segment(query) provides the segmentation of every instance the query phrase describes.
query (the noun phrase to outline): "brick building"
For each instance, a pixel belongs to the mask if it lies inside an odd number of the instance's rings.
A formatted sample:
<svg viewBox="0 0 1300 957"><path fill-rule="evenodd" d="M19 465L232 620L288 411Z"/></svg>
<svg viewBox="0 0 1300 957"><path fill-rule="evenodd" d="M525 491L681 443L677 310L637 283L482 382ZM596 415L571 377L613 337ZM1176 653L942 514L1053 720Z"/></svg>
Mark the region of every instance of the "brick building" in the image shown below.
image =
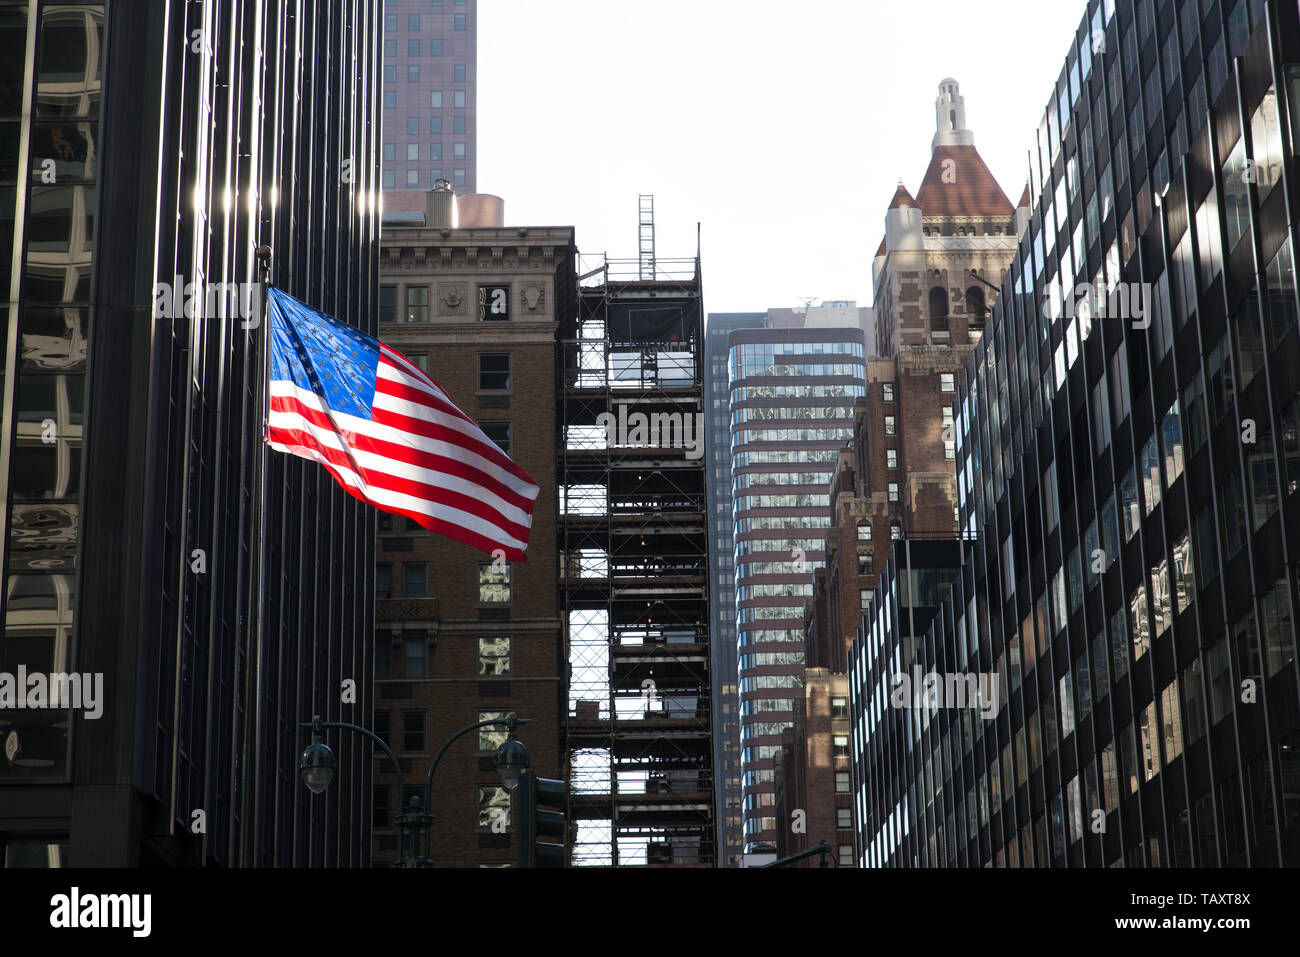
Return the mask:
<svg viewBox="0 0 1300 957"><path fill-rule="evenodd" d="M574 232L568 227L523 229L455 228L446 225L454 199L446 185L428 194L424 224L384 228L381 256L380 337L424 369L541 486L525 563L504 563L470 547L426 531L399 516L381 515L377 555L375 728L397 752L408 790L423 787L431 756L456 731L485 718L513 713L534 720L518 734L530 751L532 770L545 777L561 777L560 729L566 692L557 588L556 497L556 323L576 309ZM431 856L437 866L493 865L515 861L513 808L493 769L493 755L505 732L481 728L452 745L442 762L430 797L434 820ZM390 761L379 760L375 780L374 861L381 866L397 857L397 794ZM507 833L492 832L493 808L509 808Z"/></svg>
<svg viewBox="0 0 1300 957"><path fill-rule="evenodd" d="M807 666L828 669L832 678L846 673L850 648L873 601L877 581L895 540L954 536L958 522L953 399L1016 246L1018 229L1026 213L1013 207L975 149L972 132L965 128L965 104L955 80L945 79L936 100L936 129L930 162L915 198L900 180L885 217L885 234L873 262L875 342L881 353L866 360L866 394L855 402L852 443L839 456L830 485L831 518L826 534L825 567L814 572L813 593L804 612ZM778 846L799 849L834 831L840 803L849 807L848 793L803 794L808 840L791 833L792 822L786 817ZM795 739L782 755L783 775L813 788L819 777L812 767L793 772L792 764L819 759L819 744ZM806 675L801 712L815 714L814 689Z"/></svg>

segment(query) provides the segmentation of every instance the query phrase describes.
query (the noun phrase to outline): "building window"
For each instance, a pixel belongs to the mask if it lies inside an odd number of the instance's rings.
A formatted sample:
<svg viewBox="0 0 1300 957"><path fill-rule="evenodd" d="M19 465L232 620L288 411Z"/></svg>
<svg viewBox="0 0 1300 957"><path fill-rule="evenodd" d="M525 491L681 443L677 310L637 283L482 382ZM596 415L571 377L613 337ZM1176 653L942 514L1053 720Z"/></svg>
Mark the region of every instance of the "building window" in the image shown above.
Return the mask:
<svg viewBox="0 0 1300 957"><path fill-rule="evenodd" d="M483 676L506 676L512 674L511 643L511 636L483 636L478 639L479 649L479 666L478 675Z"/></svg>
<svg viewBox="0 0 1300 957"><path fill-rule="evenodd" d="M408 14L408 31L417 32L421 30L420 18L420 14Z"/></svg>
<svg viewBox="0 0 1300 957"><path fill-rule="evenodd" d="M373 787L372 794L372 827L377 830L389 827L391 807L391 787L378 785Z"/></svg>
<svg viewBox="0 0 1300 957"><path fill-rule="evenodd" d="M426 563L404 563L403 568L403 592L402 597L407 599L420 598L426 598L428 590L428 572Z"/></svg>
<svg viewBox="0 0 1300 957"><path fill-rule="evenodd" d="M509 730L503 725L490 725L479 728L478 733L478 751L495 753L497 749L509 739ZM492 710L494 711L478 711L478 722L494 719L505 719L514 715L513 711L506 710L502 711Z"/></svg>
<svg viewBox="0 0 1300 957"><path fill-rule="evenodd" d="M465 169L455 169L453 176L453 184L456 186L465 186L467 181Z"/></svg>
<svg viewBox="0 0 1300 957"><path fill-rule="evenodd" d="M421 41L418 39L408 39L408 57L419 57L420 53Z"/></svg>
<svg viewBox="0 0 1300 957"><path fill-rule="evenodd" d="M899 487L898 483L888 483L888 502L899 502Z"/></svg>
<svg viewBox="0 0 1300 957"><path fill-rule="evenodd" d="M897 457L897 451L894 449L886 449L886 460L887 468L892 469L896 469L898 464Z"/></svg>
<svg viewBox="0 0 1300 957"><path fill-rule="evenodd" d="M867 576L873 574L873 556L870 552L858 555L858 572L859 576Z"/></svg>
<svg viewBox="0 0 1300 957"><path fill-rule="evenodd" d="M386 65L384 68L384 81L387 83L396 83L396 65Z"/></svg>
<svg viewBox="0 0 1300 957"><path fill-rule="evenodd" d="M896 418L892 415L886 415L884 418L884 427L886 435L892 436L897 434L896 425Z"/></svg>
<svg viewBox="0 0 1300 957"><path fill-rule="evenodd" d="M831 699L831 715L832 719L846 719L848 716L848 705L847 698L838 697Z"/></svg>
<svg viewBox="0 0 1300 957"><path fill-rule="evenodd" d="M852 829L852 812L850 808L845 808L841 807L836 809L837 821L837 828L842 829Z"/></svg>
<svg viewBox="0 0 1300 957"><path fill-rule="evenodd" d="M849 757L849 737L846 735L833 735L833 757Z"/></svg>
<svg viewBox="0 0 1300 957"><path fill-rule="evenodd" d="M382 184L384 189L391 189L395 188L395 171L391 170L384 170L382 176Z"/></svg>
<svg viewBox="0 0 1300 957"><path fill-rule="evenodd" d="M869 612L872 606L873 594L869 589L860 589L860 611L865 612Z"/></svg>
<svg viewBox="0 0 1300 957"><path fill-rule="evenodd" d="M418 187L419 183L419 170L411 169L406 172L406 183L407 187L412 188Z"/></svg>
<svg viewBox="0 0 1300 957"><path fill-rule="evenodd" d="M457 115L453 117L453 133L458 134L464 134L466 131L466 117L463 115Z"/></svg>
<svg viewBox="0 0 1300 957"><path fill-rule="evenodd" d="M509 353L484 353L478 355L479 367L478 387L480 391L509 391L511 387L511 357Z"/></svg>
<svg viewBox="0 0 1300 957"><path fill-rule="evenodd" d="M397 14L385 14L385 32L395 32L398 27Z"/></svg>
<svg viewBox="0 0 1300 957"><path fill-rule="evenodd" d="M439 180L443 178L442 171L439 167L430 171L430 186L436 188Z"/></svg>
<svg viewBox="0 0 1300 957"><path fill-rule="evenodd" d="M425 711L403 711L403 728L402 751L407 752L423 752L425 748Z"/></svg>
<svg viewBox="0 0 1300 957"><path fill-rule="evenodd" d="M504 787L494 786L477 786L478 827L479 831L491 831L498 834L509 827L511 806L509 793Z"/></svg>
<svg viewBox="0 0 1300 957"><path fill-rule="evenodd" d="M428 357L428 353L410 353L405 356L414 366L427 375L429 370Z"/></svg>
<svg viewBox="0 0 1300 957"><path fill-rule="evenodd" d="M418 117L412 116L408 116L406 120L406 131L408 135L418 135L419 131L419 122Z"/></svg>
<svg viewBox="0 0 1300 957"><path fill-rule="evenodd" d="M882 401L887 402L894 402L894 384L886 382L881 384L882 392Z"/></svg>
<svg viewBox="0 0 1300 957"><path fill-rule="evenodd" d="M443 96L442 91L430 91L430 107L433 109L443 109ZM441 133L441 126L432 132Z"/></svg>
<svg viewBox="0 0 1300 957"><path fill-rule="evenodd" d="M933 332L946 334L948 330L949 301L947 291L943 287L935 286L929 292L929 301L931 328Z"/></svg>
<svg viewBox="0 0 1300 957"><path fill-rule="evenodd" d="M466 155L466 144L463 142L455 142L453 145L453 159L464 159ZM457 119L463 119L463 117L457 117Z"/></svg>
<svg viewBox="0 0 1300 957"><path fill-rule="evenodd" d="M396 154L395 151L395 144L391 143L385 143L383 147L383 158L385 162L394 162Z"/></svg>
<svg viewBox="0 0 1300 957"><path fill-rule="evenodd" d="M462 109L466 108L466 91L462 89L453 91L453 108L458 109Z"/></svg>
<svg viewBox="0 0 1300 957"><path fill-rule="evenodd" d="M850 773L846 771L835 773L835 791L838 793L850 793Z"/></svg>
<svg viewBox="0 0 1300 957"><path fill-rule="evenodd" d="M392 575L393 567L391 563L381 563L376 565L376 598L383 599L387 599L392 597Z"/></svg>
<svg viewBox="0 0 1300 957"><path fill-rule="evenodd" d="M455 14L453 20L453 25L454 31L459 32L466 31L466 14Z"/></svg>
<svg viewBox="0 0 1300 957"><path fill-rule="evenodd" d="M853 849L852 845L842 844L838 846L838 862L839 866L854 867Z"/></svg>
<svg viewBox="0 0 1300 957"><path fill-rule="evenodd" d="M383 95L384 105L384 109L396 109L396 95L395 91L385 91Z"/></svg>
<svg viewBox="0 0 1300 957"><path fill-rule="evenodd" d="M384 42L384 51L386 57L396 57L396 39L386 39Z"/></svg>
<svg viewBox="0 0 1300 957"><path fill-rule="evenodd" d="M478 564L478 574L479 604L509 604L512 600L512 566L505 564L504 569L500 568L497 562L487 562Z"/></svg>
<svg viewBox="0 0 1300 957"><path fill-rule="evenodd" d="M891 520L890 527L890 534L891 540L896 541L901 540L903 536L900 521L896 520Z"/></svg>
<svg viewBox="0 0 1300 957"><path fill-rule="evenodd" d="M429 42L429 55L432 57L439 57L443 55L443 40L439 38L440 39L431 39Z"/></svg>
<svg viewBox="0 0 1300 957"><path fill-rule="evenodd" d="M477 423L486 436L494 442L506 455L510 455L511 443L511 423L507 421L483 421Z"/></svg>
<svg viewBox="0 0 1300 957"><path fill-rule="evenodd" d="M379 299L379 322L395 322L396 300L396 286L380 286Z"/></svg>
<svg viewBox="0 0 1300 957"><path fill-rule="evenodd" d="M407 143L406 158L409 161L419 161L419 143Z"/></svg>
<svg viewBox="0 0 1300 957"><path fill-rule="evenodd" d="M406 321L413 323L418 322L422 323L428 321L428 286L407 286L406 291Z"/></svg>
<svg viewBox="0 0 1300 957"><path fill-rule="evenodd" d="M426 638L403 638L404 676L408 678L423 677L427 676L427 652L428 648Z"/></svg>
<svg viewBox="0 0 1300 957"><path fill-rule="evenodd" d="M441 161L443 156L441 143L429 143L429 159L433 161Z"/></svg>
<svg viewBox="0 0 1300 957"><path fill-rule="evenodd" d="M408 83L418 83L420 79L420 69L418 65L408 65Z"/></svg>
<svg viewBox="0 0 1300 957"><path fill-rule="evenodd" d="M461 83L466 82L466 64L460 63L462 64L455 64L453 68L453 82Z"/></svg>
<svg viewBox="0 0 1300 957"><path fill-rule="evenodd" d="M954 373L940 373L940 382L941 392L947 393L951 393L955 392L955 377Z"/></svg>

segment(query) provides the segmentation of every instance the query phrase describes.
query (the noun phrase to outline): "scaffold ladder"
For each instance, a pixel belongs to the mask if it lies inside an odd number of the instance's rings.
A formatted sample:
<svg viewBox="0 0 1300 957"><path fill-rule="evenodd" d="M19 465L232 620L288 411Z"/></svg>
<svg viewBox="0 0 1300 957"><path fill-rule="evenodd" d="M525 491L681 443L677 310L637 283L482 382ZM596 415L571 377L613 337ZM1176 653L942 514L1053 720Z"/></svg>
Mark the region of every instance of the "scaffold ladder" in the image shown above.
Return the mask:
<svg viewBox="0 0 1300 957"><path fill-rule="evenodd" d="M652 280L656 279L655 255L654 194L639 194L639 279L644 280Z"/></svg>

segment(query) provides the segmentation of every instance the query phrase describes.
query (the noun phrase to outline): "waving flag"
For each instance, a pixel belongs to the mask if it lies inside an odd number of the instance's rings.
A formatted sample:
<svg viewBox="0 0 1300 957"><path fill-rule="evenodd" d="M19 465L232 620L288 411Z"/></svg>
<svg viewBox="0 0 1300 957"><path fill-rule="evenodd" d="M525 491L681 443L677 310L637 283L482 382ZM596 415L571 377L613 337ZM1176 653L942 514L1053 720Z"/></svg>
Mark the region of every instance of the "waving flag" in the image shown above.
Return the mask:
<svg viewBox="0 0 1300 957"><path fill-rule="evenodd" d="M320 462L350 494L384 511L407 516L426 528L489 553L501 548L509 560L523 560L539 488L431 379L399 353L353 328L312 309L275 288L268 289L270 367L267 441L271 448Z"/></svg>

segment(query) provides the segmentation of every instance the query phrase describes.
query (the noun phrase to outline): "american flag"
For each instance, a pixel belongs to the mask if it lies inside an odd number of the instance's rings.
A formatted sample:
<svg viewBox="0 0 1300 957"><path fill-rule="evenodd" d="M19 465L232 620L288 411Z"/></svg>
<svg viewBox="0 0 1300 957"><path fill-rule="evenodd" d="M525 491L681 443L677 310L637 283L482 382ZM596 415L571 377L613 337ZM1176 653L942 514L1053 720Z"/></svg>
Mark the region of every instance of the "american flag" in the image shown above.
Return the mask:
<svg viewBox="0 0 1300 957"><path fill-rule="evenodd" d="M271 287L268 291L270 370L266 441L272 448L321 463L347 492L387 512L405 515L423 527L492 554L500 548L508 560L523 561L539 486L466 416L428 376L395 350Z"/></svg>

